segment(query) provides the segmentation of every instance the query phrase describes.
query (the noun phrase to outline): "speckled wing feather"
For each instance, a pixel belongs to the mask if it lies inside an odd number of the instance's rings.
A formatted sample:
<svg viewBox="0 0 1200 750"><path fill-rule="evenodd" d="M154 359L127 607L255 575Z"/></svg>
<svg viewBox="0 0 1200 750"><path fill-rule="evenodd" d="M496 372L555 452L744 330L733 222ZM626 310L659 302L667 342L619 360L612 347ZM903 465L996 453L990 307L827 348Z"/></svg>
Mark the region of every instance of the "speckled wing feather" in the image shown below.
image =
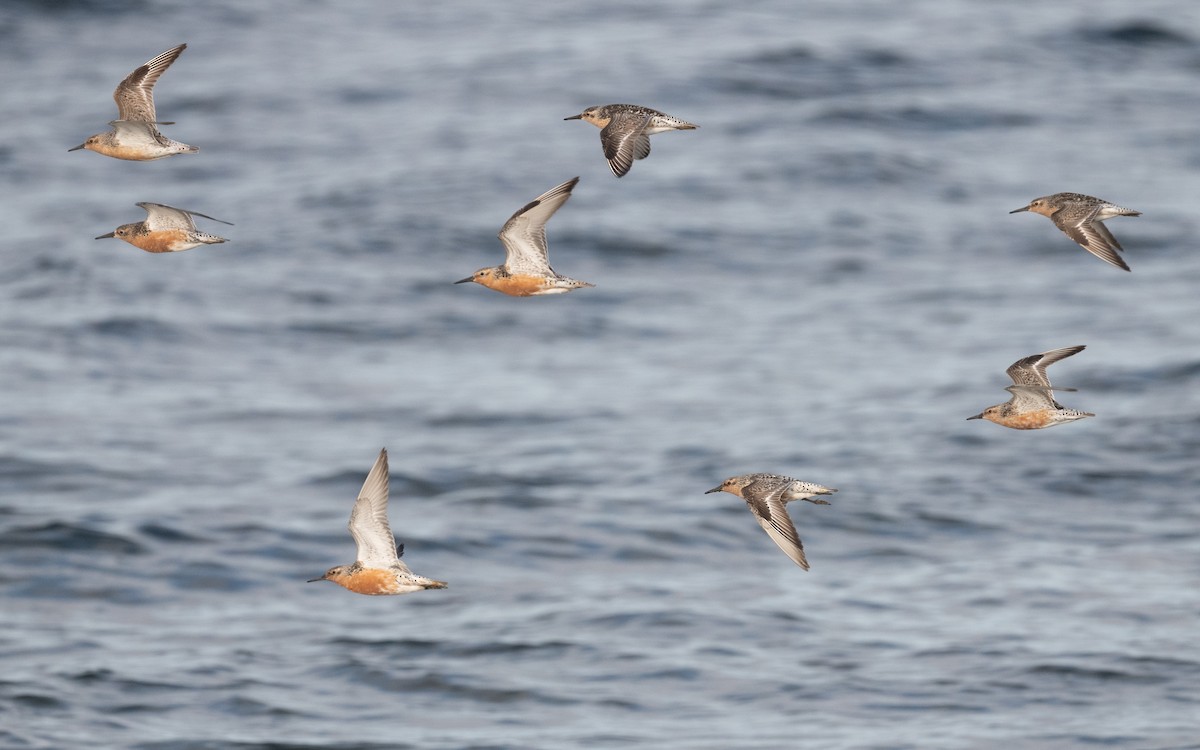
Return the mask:
<svg viewBox="0 0 1200 750"><path fill-rule="evenodd" d="M1009 403L1014 412L1023 413L1047 409L1058 409L1062 408L1060 404L1054 400L1050 389L1036 386L1010 386L1005 389L1012 394Z"/></svg>
<svg viewBox="0 0 1200 750"><path fill-rule="evenodd" d="M614 175L621 177L628 173L634 160L643 159L650 154L650 144L649 137L645 132L646 126L651 122L653 115L634 112L616 114L601 131L600 135L604 154Z"/></svg>
<svg viewBox="0 0 1200 750"><path fill-rule="evenodd" d="M781 550L798 565L805 570L809 569L802 543L788 514L782 496L784 492L790 485L790 481L774 482L767 480L758 480L742 488L742 495L761 526Z"/></svg>
<svg viewBox="0 0 1200 750"><path fill-rule="evenodd" d="M182 44L163 53L134 70L116 88L113 96L118 107L119 119L128 121L156 122L156 114L153 96L153 88L158 79L183 51L188 45Z"/></svg>
<svg viewBox="0 0 1200 750"><path fill-rule="evenodd" d="M357 561L367 568L376 567L405 566L400 562L394 537L390 529L387 516L387 507L389 491L388 455L384 448L370 471L358 496L350 517L349 530L357 546Z"/></svg>
<svg viewBox="0 0 1200 750"><path fill-rule="evenodd" d="M198 216L225 224L229 223L200 213L149 202L140 202L135 204L147 211L146 225L149 230L154 231L168 229L174 229L197 230L192 216Z"/></svg>
<svg viewBox="0 0 1200 750"><path fill-rule="evenodd" d="M1049 389L1051 384L1047 374L1047 368L1051 365L1085 349L1085 345L1080 345L1053 350L1029 356L1015 362L1008 368L1006 372L1016 386L1040 386Z"/></svg>
<svg viewBox="0 0 1200 750"><path fill-rule="evenodd" d="M580 177L575 177L549 190L516 212L505 224L498 235L506 250L505 270L512 274L555 275L548 262L548 250L545 226L554 213L568 200Z"/></svg>

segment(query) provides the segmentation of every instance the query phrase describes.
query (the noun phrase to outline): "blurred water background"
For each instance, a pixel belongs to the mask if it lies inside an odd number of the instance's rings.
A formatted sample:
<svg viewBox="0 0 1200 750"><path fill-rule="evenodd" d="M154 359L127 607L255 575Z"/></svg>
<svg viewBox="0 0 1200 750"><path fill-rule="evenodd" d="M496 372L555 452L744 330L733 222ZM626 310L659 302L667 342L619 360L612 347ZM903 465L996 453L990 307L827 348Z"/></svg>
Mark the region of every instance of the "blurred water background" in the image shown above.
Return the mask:
<svg viewBox="0 0 1200 750"><path fill-rule="evenodd" d="M230 748L1200 748L1200 256L1196 244L1200 182L1200 6L1187 2L638 2L574 3L64 0L0 7L0 658L0 747L219 750ZM414 571L451 582L449 590L375 599L304 581L354 557L345 519L380 446L392 454L392 523ZM515 299L454 281L503 258L495 233L518 206L576 174L582 182L548 227L555 269L597 286L558 297ZM109 92L134 67L185 40L189 45L155 92L167 134L202 151L146 164L68 151L116 115ZM813 569L805 574L776 549L735 496L701 494L731 474L771 470L840 488L831 506L792 505ZM1024 355L1079 343L1089 348L1051 371L1064 403L1098 416L1051 430L1023 433L964 418L1006 398L1004 368ZM651 105L702 127L653 137L654 152L619 181L607 171L595 127L562 118L610 101ZM1083 252L1043 217L1007 212L1058 190L1090 193L1145 213L1108 222L1134 272L1124 273ZM143 217L138 200L181 206L236 223L199 222L231 242L160 257L96 236Z"/></svg>

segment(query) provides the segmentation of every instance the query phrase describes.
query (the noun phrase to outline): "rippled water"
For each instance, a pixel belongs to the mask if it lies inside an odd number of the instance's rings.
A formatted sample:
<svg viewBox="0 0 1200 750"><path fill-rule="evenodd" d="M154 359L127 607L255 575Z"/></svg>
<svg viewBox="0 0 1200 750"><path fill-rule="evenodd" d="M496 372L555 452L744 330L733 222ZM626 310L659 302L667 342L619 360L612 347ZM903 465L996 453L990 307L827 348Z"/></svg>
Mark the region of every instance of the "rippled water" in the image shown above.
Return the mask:
<svg viewBox="0 0 1200 750"><path fill-rule="evenodd" d="M0 746L19 748L952 748L1200 748L1200 509L1200 266L1195 199L1200 187L1200 9L1189 3L633 3L200 3L78 0L11 3L0 10L0 168L5 226L0 259ZM392 454L392 522L414 569L451 587L400 598L365 598L306 580L354 556L344 520L380 445ZM518 206L578 173L582 182L548 229L555 268L597 285L565 296L517 300L453 281L502 258L495 232ZM140 165L67 150L112 118L111 87L138 64L185 40L190 47L159 83L156 103L173 136L202 152ZM1080 343L1088 350L1054 367L1063 402L1098 417L1044 432L1021 433L964 418L1006 398L1004 368L1023 355ZM792 566L732 495L702 495L727 475L776 470L840 488L831 507L792 507L813 570ZM619 181L608 173L594 127L561 119L595 103L644 103L701 125L700 130L654 136L654 153ZM1078 249L1043 217L1006 212L1052 191L1084 191L1145 212L1109 223L1134 271L1124 274ZM159 257L96 236L143 217L137 200L178 205L234 222L227 244Z"/></svg>

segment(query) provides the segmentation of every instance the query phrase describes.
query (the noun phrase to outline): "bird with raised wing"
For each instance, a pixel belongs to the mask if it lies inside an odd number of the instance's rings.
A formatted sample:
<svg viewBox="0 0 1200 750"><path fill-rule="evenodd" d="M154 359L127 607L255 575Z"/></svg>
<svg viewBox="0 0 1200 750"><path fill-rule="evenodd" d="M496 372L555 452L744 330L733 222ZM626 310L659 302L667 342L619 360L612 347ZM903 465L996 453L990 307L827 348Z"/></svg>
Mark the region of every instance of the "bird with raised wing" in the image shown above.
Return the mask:
<svg viewBox="0 0 1200 750"><path fill-rule="evenodd" d="M158 121L153 96L153 89L159 78L186 48L187 44L182 44L161 54L134 70L116 88L113 95L118 107L118 118L110 123L112 130L90 136L83 143L69 151L85 149L118 159L141 161L154 160L178 154L197 153L197 147L175 141L163 135L155 126L175 123Z"/></svg>
<svg viewBox="0 0 1200 750"><path fill-rule="evenodd" d="M447 588L447 583L414 574L400 558L403 554L403 544L398 547L388 522L387 508L389 493L389 476L387 451L383 448L363 485L350 515L349 530L357 546L356 563L332 567L322 576L307 582L330 580L353 592L366 595L399 595L427 589Z"/></svg>
<svg viewBox="0 0 1200 750"><path fill-rule="evenodd" d="M1053 398L1053 391L1074 391L1074 388L1053 388L1047 374L1048 366L1082 351L1087 347L1080 345L1048 351L1028 356L1013 363L1006 371L1014 384L1006 388L1012 395L1008 402L988 407L979 414L967 418L968 420L983 419L1009 428L1023 430L1041 429L1093 416L1094 414L1064 407Z"/></svg>
<svg viewBox="0 0 1200 750"><path fill-rule="evenodd" d="M95 238L119 238L149 253L166 253L183 251L205 244L217 244L227 242L225 238L199 231L192 217L198 216L229 225L233 224L204 214L155 203L141 202L134 204L146 210L148 215L144 221L122 225L113 231Z"/></svg>
<svg viewBox="0 0 1200 750"><path fill-rule="evenodd" d="M570 197L580 177L575 177L549 190L514 213L501 229L499 237L506 250L506 261L500 266L481 268L470 276L455 282L457 284L473 282L510 296L534 296L565 293L583 287L594 287L591 283L576 280L556 273L549 264L546 231L546 223Z"/></svg>

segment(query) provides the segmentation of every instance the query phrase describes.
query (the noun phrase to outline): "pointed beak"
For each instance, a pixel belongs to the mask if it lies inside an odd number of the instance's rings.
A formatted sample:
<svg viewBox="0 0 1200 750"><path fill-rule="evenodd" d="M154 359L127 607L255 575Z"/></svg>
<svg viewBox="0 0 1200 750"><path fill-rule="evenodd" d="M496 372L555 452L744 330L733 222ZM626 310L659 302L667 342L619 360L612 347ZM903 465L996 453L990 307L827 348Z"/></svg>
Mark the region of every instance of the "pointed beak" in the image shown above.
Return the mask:
<svg viewBox="0 0 1200 750"><path fill-rule="evenodd" d="M315 579L311 579L305 582L316 582L320 581L325 580L325 576L320 577Z"/></svg>
<svg viewBox="0 0 1200 750"><path fill-rule="evenodd" d="M460 280L452 283L457 284L458 284L470 282L474 281L474 276L472 276Z"/></svg>
<svg viewBox="0 0 1200 750"><path fill-rule="evenodd" d="M722 485L706 491L704 494L710 494L723 491L723 485Z"/></svg>
<svg viewBox="0 0 1200 750"><path fill-rule="evenodd" d="M96 237L93 239L114 238L115 238L115 232L110 232L110 233Z"/></svg>
<svg viewBox="0 0 1200 750"><path fill-rule="evenodd" d="M1028 206L1016 209L1009 212L1011 214L1028 211L1030 210L1029 206Z"/></svg>
<svg viewBox="0 0 1200 750"><path fill-rule="evenodd" d="M85 144L81 144L78 146L68 149L68 153L76 150L80 150L85 148L86 142Z"/></svg>
<svg viewBox="0 0 1200 750"><path fill-rule="evenodd" d="M578 114L576 115L564 118L564 122L565 121L569 120L582 119L582 114Z"/></svg>
<svg viewBox="0 0 1200 750"><path fill-rule="evenodd" d="M966 417L967 421L979 419L983 419L983 413L981 412L982 413L967 418Z"/></svg>

